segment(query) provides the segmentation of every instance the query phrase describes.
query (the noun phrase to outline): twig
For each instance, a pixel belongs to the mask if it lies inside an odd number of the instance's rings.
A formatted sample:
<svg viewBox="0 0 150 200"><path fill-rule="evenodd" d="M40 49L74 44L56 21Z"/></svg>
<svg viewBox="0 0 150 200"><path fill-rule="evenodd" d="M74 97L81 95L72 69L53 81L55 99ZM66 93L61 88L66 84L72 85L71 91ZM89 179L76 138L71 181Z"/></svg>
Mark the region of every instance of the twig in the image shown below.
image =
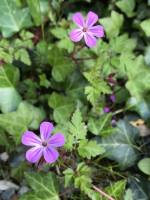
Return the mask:
<svg viewBox="0 0 150 200"><path fill-rule="evenodd" d="M93 189L98 192L103 196L107 198L109 200L116 200L110 196L100 189L98 188L94 185L93 184Z"/></svg>

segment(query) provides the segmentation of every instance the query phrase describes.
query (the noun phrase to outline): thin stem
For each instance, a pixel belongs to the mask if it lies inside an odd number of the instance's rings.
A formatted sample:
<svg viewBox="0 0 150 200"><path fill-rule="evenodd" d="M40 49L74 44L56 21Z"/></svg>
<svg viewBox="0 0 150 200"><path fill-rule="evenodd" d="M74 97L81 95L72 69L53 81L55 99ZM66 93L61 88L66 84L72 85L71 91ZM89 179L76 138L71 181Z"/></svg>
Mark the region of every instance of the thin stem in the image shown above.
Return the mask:
<svg viewBox="0 0 150 200"><path fill-rule="evenodd" d="M44 27L44 23L42 21L42 17L40 4L40 0L38 0L38 2L40 14L41 27L42 37L44 41L45 39Z"/></svg>
<svg viewBox="0 0 150 200"><path fill-rule="evenodd" d="M105 197L109 200L116 200L110 196L100 189L94 185L92 186L94 190L100 193L102 197L103 196Z"/></svg>
<svg viewBox="0 0 150 200"><path fill-rule="evenodd" d="M93 57L88 57L86 58L73 58L79 61L82 60L80 61L84 60L88 60L97 59Z"/></svg>

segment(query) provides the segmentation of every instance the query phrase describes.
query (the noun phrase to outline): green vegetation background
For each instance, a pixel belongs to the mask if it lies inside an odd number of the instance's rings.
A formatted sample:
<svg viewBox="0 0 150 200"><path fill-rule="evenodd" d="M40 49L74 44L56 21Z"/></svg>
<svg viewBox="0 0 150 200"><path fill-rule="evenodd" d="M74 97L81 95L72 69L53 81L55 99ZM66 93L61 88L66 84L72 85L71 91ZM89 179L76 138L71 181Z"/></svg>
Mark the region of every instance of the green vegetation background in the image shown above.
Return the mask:
<svg viewBox="0 0 150 200"><path fill-rule="evenodd" d="M116 200L150 200L150 183L149 179L150 173L150 132L149 128L150 114L150 0L144 0L28 0L0 0L0 30L1 34L0 45L0 152L7 152L9 158L5 160L0 155L0 178L16 184L12 198L24 200L57 200L61 199L82 200L104 200L109 199L96 192L95 187L100 188ZM66 139L66 144L60 151L60 158L55 164L42 166L38 169L24 160L25 149L21 144L21 137L24 131L28 129L33 130L38 134L39 123L44 120L52 121L56 126L56 131L62 132ZM74 25L71 20L71 15L79 11L86 15L90 10L98 14L100 24L104 26L105 36L102 40L98 40L96 47L89 49L81 43L75 44L71 42L68 35ZM109 98L110 93L116 95L116 100L113 104ZM110 114L102 112L105 106L109 106L111 110ZM24 194L19 192L24 185L28 189ZM111 120L116 120L116 126L112 127ZM114 85L110 84L110 78L113 79Z"/></svg>

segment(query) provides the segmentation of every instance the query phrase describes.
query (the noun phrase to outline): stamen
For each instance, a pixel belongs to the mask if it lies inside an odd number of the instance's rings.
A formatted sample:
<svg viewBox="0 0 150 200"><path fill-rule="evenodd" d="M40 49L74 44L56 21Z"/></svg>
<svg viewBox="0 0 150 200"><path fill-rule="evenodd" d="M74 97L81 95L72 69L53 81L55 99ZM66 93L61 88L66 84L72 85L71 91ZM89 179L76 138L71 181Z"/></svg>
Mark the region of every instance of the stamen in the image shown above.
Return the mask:
<svg viewBox="0 0 150 200"><path fill-rule="evenodd" d="M45 141L43 141L42 144L42 146L46 147L47 146L47 142Z"/></svg>
<svg viewBox="0 0 150 200"><path fill-rule="evenodd" d="M87 32L88 29L85 27L81 30L84 32Z"/></svg>

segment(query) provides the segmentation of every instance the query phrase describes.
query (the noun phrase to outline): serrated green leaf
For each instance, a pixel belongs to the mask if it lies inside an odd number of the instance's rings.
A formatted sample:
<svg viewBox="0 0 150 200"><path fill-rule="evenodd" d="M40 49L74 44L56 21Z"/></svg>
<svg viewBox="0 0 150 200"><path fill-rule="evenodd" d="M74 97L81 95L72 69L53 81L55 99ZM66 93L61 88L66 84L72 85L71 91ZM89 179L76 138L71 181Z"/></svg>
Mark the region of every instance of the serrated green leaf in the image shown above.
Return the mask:
<svg viewBox="0 0 150 200"><path fill-rule="evenodd" d="M74 176L74 171L70 168L66 169L63 173L65 176L65 187L70 186L71 182L72 183Z"/></svg>
<svg viewBox="0 0 150 200"><path fill-rule="evenodd" d="M27 65L31 65L31 61L27 50L23 49L19 49L19 50L15 52L14 56L16 60L20 60L22 62Z"/></svg>
<svg viewBox="0 0 150 200"><path fill-rule="evenodd" d="M102 115L99 119L91 118L90 117L88 123L88 127L89 131L90 131L95 135L99 135L104 136L109 134L113 132L113 127L112 129L111 123L112 115L110 113Z"/></svg>
<svg viewBox="0 0 150 200"><path fill-rule="evenodd" d="M112 197L113 197L118 200L121 200L123 196L125 189L126 184L126 180L121 180L119 181L118 181L105 188L106 193L107 193ZM107 198L101 198L101 200L107 200Z"/></svg>
<svg viewBox="0 0 150 200"><path fill-rule="evenodd" d="M83 141L80 141L78 149L78 152L81 157L91 159L91 157L95 157L104 153L105 151L105 149L99 144L95 141L81 140Z"/></svg>
<svg viewBox="0 0 150 200"><path fill-rule="evenodd" d="M71 121L71 123L69 125L69 131L73 136L75 139L76 140L86 139L85 138L87 133L87 129L84 122L83 121L81 113L78 108L77 110L76 108L76 110L73 115Z"/></svg>

